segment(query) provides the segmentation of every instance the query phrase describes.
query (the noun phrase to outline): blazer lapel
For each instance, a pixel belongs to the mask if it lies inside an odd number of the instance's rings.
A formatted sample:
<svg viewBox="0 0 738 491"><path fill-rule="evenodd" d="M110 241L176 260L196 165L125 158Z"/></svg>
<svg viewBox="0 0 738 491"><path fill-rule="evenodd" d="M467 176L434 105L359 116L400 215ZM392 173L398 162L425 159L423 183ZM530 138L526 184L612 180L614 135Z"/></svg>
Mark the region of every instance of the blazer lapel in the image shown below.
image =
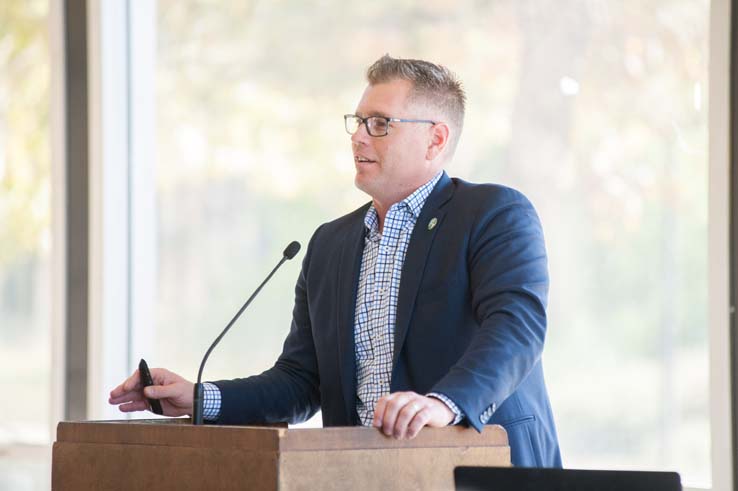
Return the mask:
<svg viewBox="0 0 738 491"><path fill-rule="evenodd" d="M365 229L364 224L364 216L369 207L368 203L358 214L358 219L350 225L349 230L343 238L343 244L338 258L338 276L336 297L338 341L338 356L341 384L345 405L346 413L350 423L356 423L356 364L354 334L354 321L357 289L364 244Z"/></svg>
<svg viewBox="0 0 738 491"><path fill-rule="evenodd" d="M422 278L430 248L437 233L442 228L445 211L442 207L451 198L454 189L452 181L444 171L435 188L428 198L415 225L406 253L402 273L398 298L396 321L394 337L393 370L397 363L407 333L414 309L415 301ZM435 225L430 226L433 219L435 219Z"/></svg>

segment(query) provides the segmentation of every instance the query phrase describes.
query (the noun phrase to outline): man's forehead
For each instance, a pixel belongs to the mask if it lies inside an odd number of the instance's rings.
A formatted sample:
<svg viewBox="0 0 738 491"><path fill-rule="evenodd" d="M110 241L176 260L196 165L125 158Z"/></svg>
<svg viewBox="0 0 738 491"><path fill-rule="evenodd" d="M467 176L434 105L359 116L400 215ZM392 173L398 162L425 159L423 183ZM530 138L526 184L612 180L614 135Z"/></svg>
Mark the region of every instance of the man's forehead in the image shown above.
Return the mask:
<svg viewBox="0 0 738 491"><path fill-rule="evenodd" d="M409 94L412 88L412 84L405 80L394 80L389 82L368 85L365 90L357 106L356 114L361 116L370 115L388 115L392 113L405 108L407 104Z"/></svg>

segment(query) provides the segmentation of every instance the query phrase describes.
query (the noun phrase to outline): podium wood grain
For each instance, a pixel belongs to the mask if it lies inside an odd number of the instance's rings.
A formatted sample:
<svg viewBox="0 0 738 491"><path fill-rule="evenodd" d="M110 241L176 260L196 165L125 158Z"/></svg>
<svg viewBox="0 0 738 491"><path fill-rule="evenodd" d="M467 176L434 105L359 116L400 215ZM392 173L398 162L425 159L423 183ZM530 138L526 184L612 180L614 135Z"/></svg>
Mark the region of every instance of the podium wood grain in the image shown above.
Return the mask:
<svg viewBox="0 0 738 491"><path fill-rule="evenodd" d="M204 489L300 490L349 489L356 491L367 489L453 489L453 468L461 465L510 466L510 454L506 433L500 426L489 426L480 434L472 429L452 427L438 429L426 428L413 440L398 440L385 436L375 429L358 427L312 429L291 429L270 427L220 426L191 426L188 419L160 420L73 422L59 422L53 450L52 485L53 490L99 489L112 490L151 489L159 490Z"/></svg>

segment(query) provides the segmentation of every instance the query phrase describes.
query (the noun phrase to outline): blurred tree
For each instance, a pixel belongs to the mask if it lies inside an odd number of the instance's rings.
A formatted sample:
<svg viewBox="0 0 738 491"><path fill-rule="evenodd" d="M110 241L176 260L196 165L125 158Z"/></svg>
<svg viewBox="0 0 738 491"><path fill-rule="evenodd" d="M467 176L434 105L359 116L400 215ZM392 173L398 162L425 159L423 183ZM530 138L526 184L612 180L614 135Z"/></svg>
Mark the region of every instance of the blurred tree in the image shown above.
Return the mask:
<svg viewBox="0 0 738 491"><path fill-rule="evenodd" d="M0 277L14 261L27 261L37 254L41 243L48 240L48 230L50 218L50 151L48 118L49 114L49 64L37 62L48 57L48 40L46 30L46 2L38 1L27 2L7 1L0 4L0 100Z"/></svg>
<svg viewBox="0 0 738 491"><path fill-rule="evenodd" d="M429 59L451 66L464 82L470 101L463 137L450 173L476 181L499 182L520 188L539 209L547 236L552 280L546 362L567 462L598 466L615 460L622 465L681 467L700 477L709 471L708 403L706 393L707 262L707 121L700 101L707 82L707 6L704 0L611 3L598 0L453 1L345 3L337 0L217 3L160 1L157 85L160 245L160 339L192 332L204 346L208 338L201 326L214 324L213 315L227 316L287 241L295 236L305 242L317 225L359 206L368 198L352 189L353 172L348 137L343 131L341 114L352 111L364 88L363 72L381 54ZM228 376L269 367L288 328L293 278L286 271L254 306L252 330L234 331L232 354L219 367ZM240 344L249 346L249 361L240 356ZM684 375L687 366L699 379ZM679 447L698 449L689 455ZM622 401L639 401L636 408Z"/></svg>

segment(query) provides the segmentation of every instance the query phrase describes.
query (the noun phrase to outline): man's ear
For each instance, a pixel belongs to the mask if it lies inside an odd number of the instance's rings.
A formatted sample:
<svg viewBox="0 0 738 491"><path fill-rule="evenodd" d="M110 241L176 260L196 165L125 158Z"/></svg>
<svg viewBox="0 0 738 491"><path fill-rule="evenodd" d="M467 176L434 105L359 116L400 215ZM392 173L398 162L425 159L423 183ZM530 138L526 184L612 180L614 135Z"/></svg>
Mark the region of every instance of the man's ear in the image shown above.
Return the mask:
<svg viewBox="0 0 738 491"><path fill-rule="evenodd" d="M443 151L449 142L450 132L449 126L446 123L440 122L432 126L431 130L430 141L426 153L426 160L431 161L435 160Z"/></svg>

